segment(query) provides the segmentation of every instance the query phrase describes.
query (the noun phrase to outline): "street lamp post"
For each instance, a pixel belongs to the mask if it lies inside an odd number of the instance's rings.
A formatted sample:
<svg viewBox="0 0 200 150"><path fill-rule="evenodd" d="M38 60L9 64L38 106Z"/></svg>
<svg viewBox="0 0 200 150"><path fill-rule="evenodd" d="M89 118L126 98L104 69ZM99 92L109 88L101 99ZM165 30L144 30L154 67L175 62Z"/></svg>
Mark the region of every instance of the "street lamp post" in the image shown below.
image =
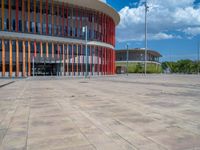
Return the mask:
<svg viewBox="0 0 200 150"><path fill-rule="evenodd" d="M85 78L87 78L88 74L88 54L87 45L88 41L87 43L88 39L87 40L88 36L87 38L87 31L88 33L87 29L88 31L87 26L86 26L84 27L83 28L83 33L85 33L85 43L86 57L86 64L85 68L86 68Z"/></svg>
<svg viewBox="0 0 200 150"><path fill-rule="evenodd" d="M197 69L198 73L197 71L198 75L200 74L199 62L200 64L200 55L199 57L200 53L200 42L199 40L198 47L198 56L197 65Z"/></svg>
<svg viewBox="0 0 200 150"><path fill-rule="evenodd" d="M128 75L128 65L129 57L128 44L126 46L127 50L127 54L126 58L127 62L126 64L127 72L127 77Z"/></svg>
<svg viewBox="0 0 200 150"><path fill-rule="evenodd" d="M147 4L147 0L146 0L145 5L145 76L147 72L147 16L148 8L149 8Z"/></svg>

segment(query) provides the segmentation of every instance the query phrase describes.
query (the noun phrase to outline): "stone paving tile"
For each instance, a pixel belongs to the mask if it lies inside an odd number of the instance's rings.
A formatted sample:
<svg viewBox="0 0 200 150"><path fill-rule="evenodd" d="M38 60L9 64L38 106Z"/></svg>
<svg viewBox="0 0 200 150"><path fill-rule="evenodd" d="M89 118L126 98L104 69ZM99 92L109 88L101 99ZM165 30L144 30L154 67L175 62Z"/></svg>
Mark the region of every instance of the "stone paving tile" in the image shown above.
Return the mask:
<svg viewBox="0 0 200 150"><path fill-rule="evenodd" d="M102 78L93 78L85 80L83 79L72 79L58 78L55 80L50 77L47 79L38 77L31 79L14 81L16 82L0 89L0 150L96 150L181 150L196 150L200 149L200 120L199 116L200 112L200 102L199 98L200 86L200 79L198 76L158 75L150 75L146 76L137 75L121 76Z"/></svg>

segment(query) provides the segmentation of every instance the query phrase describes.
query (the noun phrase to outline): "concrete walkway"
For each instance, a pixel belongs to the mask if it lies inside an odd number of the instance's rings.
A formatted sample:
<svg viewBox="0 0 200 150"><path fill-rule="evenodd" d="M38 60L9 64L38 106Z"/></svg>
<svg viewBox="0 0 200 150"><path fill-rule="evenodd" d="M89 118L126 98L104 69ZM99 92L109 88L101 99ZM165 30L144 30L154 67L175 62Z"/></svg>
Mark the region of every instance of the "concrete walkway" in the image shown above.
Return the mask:
<svg viewBox="0 0 200 150"><path fill-rule="evenodd" d="M97 150L192 150L200 150L200 77L196 76L154 75L143 76L139 75L129 75L128 77L122 76L104 78L80 79L52 79L44 80L44 78L19 80L9 85L0 88L0 150Z"/></svg>

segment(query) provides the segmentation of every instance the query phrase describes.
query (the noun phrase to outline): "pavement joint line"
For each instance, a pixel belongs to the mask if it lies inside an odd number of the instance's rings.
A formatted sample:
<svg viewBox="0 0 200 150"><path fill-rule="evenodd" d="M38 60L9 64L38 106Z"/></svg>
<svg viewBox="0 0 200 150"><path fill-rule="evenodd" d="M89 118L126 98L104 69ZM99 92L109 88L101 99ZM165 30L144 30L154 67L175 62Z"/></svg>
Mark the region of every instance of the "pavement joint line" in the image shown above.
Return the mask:
<svg viewBox="0 0 200 150"><path fill-rule="evenodd" d="M10 82L0 85L0 88L2 88L15 82L16 81L10 81Z"/></svg>

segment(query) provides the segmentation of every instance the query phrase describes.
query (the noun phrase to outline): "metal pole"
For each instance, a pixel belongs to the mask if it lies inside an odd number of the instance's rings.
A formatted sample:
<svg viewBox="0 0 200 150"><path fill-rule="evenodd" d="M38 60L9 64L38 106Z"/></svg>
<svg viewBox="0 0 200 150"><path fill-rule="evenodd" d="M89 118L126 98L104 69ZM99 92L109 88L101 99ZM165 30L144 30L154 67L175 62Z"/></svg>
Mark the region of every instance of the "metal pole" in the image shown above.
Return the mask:
<svg viewBox="0 0 200 150"><path fill-rule="evenodd" d="M145 76L147 72L147 10L148 12L147 0L145 3Z"/></svg>
<svg viewBox="0 0 200 150"><path fill-rule="evenodd" d="M32 61L32 66L33 76L34 78L35 73L34 60L34 55Z"/></svg>
<svg viewBox="0 0 200 150"><path fill-rule="evenodd" d="M127 45L127 57L126 55L127 59L127 63L126 65L127 71L127 77L128 75L128 65L129 57L128 44Z"/></svg>
<svg viewBox="0 0 200 150"><path fill-rule="evenodd" d="M199 62L200 58L200 55L199 57L200 51L200 42L199 40L198 47L198 58L197 65L197 69L198 73L197 71L198 75L200 74L200 70L199 66L200 60Z"/></svg>
<svg viewBox="0 0 200 150"><path fill-rule="evenodd" d="M87 78L88 74L88 54L87 41L87 25L85 28L85 42L86 56L86 71L85 78Z"/></svg>

